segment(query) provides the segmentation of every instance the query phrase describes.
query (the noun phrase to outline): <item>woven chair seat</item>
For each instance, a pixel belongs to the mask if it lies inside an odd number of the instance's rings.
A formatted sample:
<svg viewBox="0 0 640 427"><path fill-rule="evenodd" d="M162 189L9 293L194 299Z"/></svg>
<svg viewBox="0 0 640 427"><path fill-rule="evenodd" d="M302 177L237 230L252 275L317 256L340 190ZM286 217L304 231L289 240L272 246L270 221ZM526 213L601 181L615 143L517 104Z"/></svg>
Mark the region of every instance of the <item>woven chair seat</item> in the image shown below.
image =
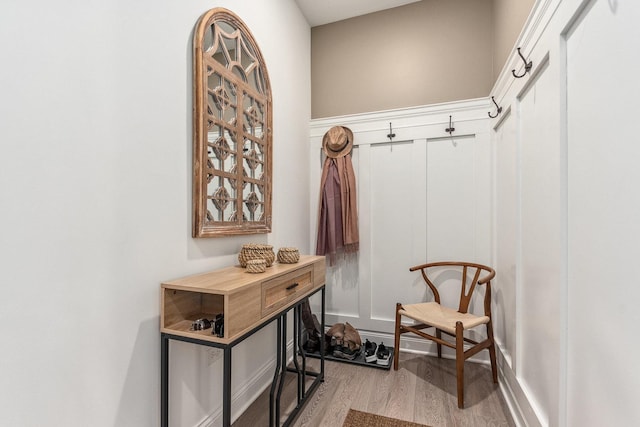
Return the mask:
<svg viewBox="0 0 640 427"><path fill-rule="evenodd" d="M399 312L403 315L417 321L437 328L455 335L457 321L462 322L463 328L466 330L489 322L489 316L478 316L468 313L461 313L456 310L442 306L435 302L422 303L403 305Z"/></svg>

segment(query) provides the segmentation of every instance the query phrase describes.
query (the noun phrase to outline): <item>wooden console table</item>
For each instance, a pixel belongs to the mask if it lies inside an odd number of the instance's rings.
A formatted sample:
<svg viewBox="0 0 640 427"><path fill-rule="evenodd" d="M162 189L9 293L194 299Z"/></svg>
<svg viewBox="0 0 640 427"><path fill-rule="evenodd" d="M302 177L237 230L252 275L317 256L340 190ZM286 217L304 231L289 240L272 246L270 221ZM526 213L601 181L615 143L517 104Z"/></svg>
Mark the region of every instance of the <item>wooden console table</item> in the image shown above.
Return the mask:
<svg viewBox="0 0 640 427"><path fill-rule="evenodd" d="M275 320L277 321L276 354L276 366L270 392L270 426L278 426L280 422L280 399L286 372L294 372L297 376L297 405L282 425L289 425L310 396L324 379L324 358L320 357L320 371L308 371L306 365L305 354L302 348L301 304L308 297L319 292L322 298L321 327L324 331L325 303L325 257L302 255L297 264L274 264L264 273L252 274L237 266L161 283L161 427L168 427L169 381L169 340L176 340L223 349L223 427L231 426L231 351L234 346ZM212 334L212 329L195 331L191 329L192 323L199 318L213 319L221 313L224 317L224 333L222 338ZM293 346L294 350L294 368L287 368L287 312L294 310ZM306 386L306 375L315 377L310 386ZM324 352L324 340L320 340L322 355ZM298 362L298 356L302 357L302 367Z"/></svg>

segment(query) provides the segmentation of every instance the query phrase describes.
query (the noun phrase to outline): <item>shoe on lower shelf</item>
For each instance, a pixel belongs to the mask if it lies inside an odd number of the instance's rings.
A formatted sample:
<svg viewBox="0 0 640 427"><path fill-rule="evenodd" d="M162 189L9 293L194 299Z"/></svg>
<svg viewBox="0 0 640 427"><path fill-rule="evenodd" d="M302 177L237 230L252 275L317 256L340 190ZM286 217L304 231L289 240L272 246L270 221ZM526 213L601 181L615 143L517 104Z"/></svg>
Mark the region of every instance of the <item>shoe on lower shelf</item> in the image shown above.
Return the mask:
<svg viewBox="0 0 640 427"><path fill-rule="evenodd" d="M365 354L365 361L368 362L376 362L377 360L376 349L377 351L377 346L376 344L371 342L367 339L364 346Z"/></svg>
<svg viewBox="0 0 640 427"><path fill-rule="evenodd" d="M353 326L346 322L344 326L344 341L349 343L349 347L352 349L359 349L362 344L361 338L357 330Z"/></svg>
<svg viewBox="0 0 640 427"><path fill-rule="evenodd" d="M311 353L319 352L320 348L320 338L316 335L315 334L309 336L303 346L303 349Z"/></svg>
<svg viewBox="0 0 640 427"><path fill-rule="evenodd" d="M344 338L345 325L342 323L336 323L324 333L327 335L333 338L333 339L342 341Z"/></svg>
<svg viewBox="0 0 640 427"><path fill-rule="evenodd" d="M344 333L345 325L342 323L336 323L330 328L326 331L325 336L329 343L329 347L335 349L340 346L344 345Z"/></svg>
<svg viewBox="0 0 640 427"><path fill-rule="evenodd" d="M376 364L384 366L388 366L390 362L390 352L388 348L383 344L385 343L380 343L377 350L376 355Z"/></svg>

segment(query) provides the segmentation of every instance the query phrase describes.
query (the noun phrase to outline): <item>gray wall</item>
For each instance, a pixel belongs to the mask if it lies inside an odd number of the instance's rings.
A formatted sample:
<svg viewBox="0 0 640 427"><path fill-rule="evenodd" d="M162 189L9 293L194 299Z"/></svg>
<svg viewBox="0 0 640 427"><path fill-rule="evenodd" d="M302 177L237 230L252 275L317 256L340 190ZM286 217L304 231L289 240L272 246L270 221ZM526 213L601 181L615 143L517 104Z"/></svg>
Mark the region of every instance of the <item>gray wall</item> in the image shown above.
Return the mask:
<svg viewBox="0 0 640 427"><path fill-rule="evenodd" d="M493 32L493 76L494 80L498 77L514 45L536 0L493 0L493 20L492 24Z"/></svg>
<svg viewBox="0 0 640 427"><path fill-rule="evenodd" d="M412 4L312 28L312 117L317 118L422 105L487 96L527 17L534 0L425 0Z"/></svg>

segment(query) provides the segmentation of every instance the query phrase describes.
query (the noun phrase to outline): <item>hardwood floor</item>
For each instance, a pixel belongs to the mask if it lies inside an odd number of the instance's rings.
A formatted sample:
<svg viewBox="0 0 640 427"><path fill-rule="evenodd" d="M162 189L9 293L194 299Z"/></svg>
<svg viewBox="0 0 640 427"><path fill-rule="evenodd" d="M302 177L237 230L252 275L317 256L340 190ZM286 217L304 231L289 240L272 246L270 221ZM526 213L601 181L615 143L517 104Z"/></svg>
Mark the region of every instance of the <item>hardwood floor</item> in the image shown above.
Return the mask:
<svg viewBox="0 0 640 427"><path fill-rule="evenodd" d="M436 427L463 426L477 427L488 426L515 426L497 385L492 383L490 366L467 362L465 366L465 409L457 409L455 362L451 360L401 352L399 371L385 370L328 361L325 366L325 380L310 399L292 426L299 427L341 427L349 408ZM268 409L269 389L234 423L234 427L256 427L268 425ZM293 402L295 398L295 376L290 373L282 402ZM283 403L283 411L286 415L288 411ZM318 361L307 359L311 365Z"/></svg>

